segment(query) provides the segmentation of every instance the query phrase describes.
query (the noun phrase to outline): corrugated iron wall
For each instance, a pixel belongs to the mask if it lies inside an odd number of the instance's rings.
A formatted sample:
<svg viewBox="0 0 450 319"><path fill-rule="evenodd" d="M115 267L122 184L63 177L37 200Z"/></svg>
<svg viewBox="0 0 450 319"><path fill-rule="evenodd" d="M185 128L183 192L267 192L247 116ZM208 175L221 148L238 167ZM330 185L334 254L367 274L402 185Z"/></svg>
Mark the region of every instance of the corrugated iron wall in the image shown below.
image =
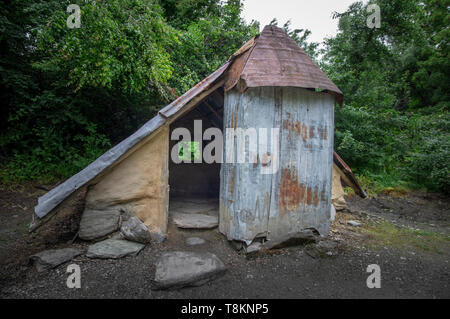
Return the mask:
<svg viewBox="0 0 450 319"><path fill-rule="evenodd" d="M267 138L269 144L268 149L262 152L261 137L258 137L258 155L244 163L236 163L237 152L242 152L234 142L235 163L227 163L225 159L221 169L220 202L220 231L226 235L228 239L241 240L248 243L257 237L265 237L269 239L308 228L313 228L326 235L329 229L331 197L334 119L334 100L329 94L314 92L306 89L286 87L282 88L263 87L250 88L243 93L233 90L226 93L224 104L224 128L268 128L279 128L279 137L272 146L270 132ZM261 166L269 165L278 159L278 168L275 174L261 174ZM277 148L277 159L267 160ZM225 139L224 151L230 141ZM246 145L246 152L252 146Z"/></svg>

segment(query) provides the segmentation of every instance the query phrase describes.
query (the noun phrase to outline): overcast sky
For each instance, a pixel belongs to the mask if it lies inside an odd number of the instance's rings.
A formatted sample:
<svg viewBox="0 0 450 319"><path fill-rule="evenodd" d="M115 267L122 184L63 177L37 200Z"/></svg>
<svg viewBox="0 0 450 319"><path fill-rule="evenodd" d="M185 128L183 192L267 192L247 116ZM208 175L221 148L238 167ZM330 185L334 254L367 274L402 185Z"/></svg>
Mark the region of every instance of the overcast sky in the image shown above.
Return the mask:
<svg viewBox="0 0 450 319"><path fill-rule="evenodd" d="M292 29L298 28L301 29L309 29L312 33L308 39L309 41L322 42L325 37L334 36L337 31L337 20L332 20L332 13L336 11L339 12L344 12L350 4L358 0L244 0L243 18L249 23L253 19L259 21L261 29L270 22L273 18L277 18L280 27L288 20L291 20L291 25Z"/></svg>

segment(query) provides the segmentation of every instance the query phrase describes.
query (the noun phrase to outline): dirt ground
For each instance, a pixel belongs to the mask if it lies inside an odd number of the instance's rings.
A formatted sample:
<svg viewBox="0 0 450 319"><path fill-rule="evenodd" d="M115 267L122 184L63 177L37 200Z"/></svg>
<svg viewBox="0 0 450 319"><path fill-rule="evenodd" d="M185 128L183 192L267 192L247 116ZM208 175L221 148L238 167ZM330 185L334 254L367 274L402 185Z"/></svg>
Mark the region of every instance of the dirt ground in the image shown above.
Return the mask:
<svg viewBox="0 0 450 319"><path fill-rule="evenodd" d="M28 234L28 227L37 198L45 192L29 184L14 188L0 187L0 298L450 298L449 252L449 216L450 199L442 195L417 192L406 194L386 194L364 200L354 196L348 198L348 211L338 212L327 241L336 242L338 248L331 254L311 254L312 245L291 247L250 256L234 250L218 229L206 231L194 231L180 230L170 223L168 238L164 243L147 245L139 255L115 260L98 260L81 257L47 272L38 273L28 261L30 255L45 249L69 247L87 247L87 243L78 240L72 241L77 230L77 218L56 223L39 234ZM224 276L203 286L170 291L153 291L154 263L163 251L196 250L213 252L224 262L228 269ZM66 285L67 275L66 268L69 263L77 263L81 269L81 289L69 289ZM381 289L369 289L365 283L369 274L366 270L369 264L378 264L381 269ZM186 248L184 239L192 236L204 238L207 244ZM363 224L360 228L347 225L347 220L356 220Z"/></svg>

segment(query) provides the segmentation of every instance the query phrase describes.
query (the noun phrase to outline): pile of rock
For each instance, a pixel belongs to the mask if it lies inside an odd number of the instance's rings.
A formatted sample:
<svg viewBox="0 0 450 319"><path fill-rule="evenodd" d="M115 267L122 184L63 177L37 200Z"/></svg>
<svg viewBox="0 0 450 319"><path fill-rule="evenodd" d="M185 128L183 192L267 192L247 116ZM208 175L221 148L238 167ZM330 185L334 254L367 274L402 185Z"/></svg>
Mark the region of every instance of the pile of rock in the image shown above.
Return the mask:
<svg viewBox="0 0 450 319"><path fill-rule="evenodd" d="M94 241L86 250L72 248L54 249L41 252L30 257L39 272L54 268L82 254L89 258L114 259L136 255L151 241L162 242L164 238L150 232L144 223L138 217L116 210L95 210L85 209L80 224L78 235L81 240ZM174 251L162 254L156 262L156 269L153 289L175 289L187 286L200 286L224 274L227 269L222 261L214 254L207 252ZM217 227L218 223L218 217L205 214L191 213L178 213L173 216L173 220L179 228L210 229ZM207 244L204 239L197 237L188 237L185 242L186 247L197 246Z"/></svg>
<svg viewBox="0 0 450 319"><path fill-rule="evenodd" d="M152 240L160 242L165 239L161 236L156 236L149 231L145 224L140 221L136 216L130 216L126 213L115 210L104 210L100 211L88 209L84 211L80 224L78 236L83 240L96 242L88 247L87 251L73 248L54 249L43 251L37 254L30 256L30 260L35 264L36 268L39 272L57 267L59 265L69 261L76 257L84 254L90 258L113 259L121 258L130 255L136 255Z"/></svg>
<svg viewBox="0 0 450 319"><path fill-rule="evenodd" d="M113 210L107 210L99 211L86 209L83 214L80 224L79 237L84 240L103 240L90 246L87 251L86 256L92 258L115 259L130 255L136 255L153 239L160 242L164 239L159 236L153 236L144 223L138 218L123 211ZM110 235L110 239L105 239L106 235Z"/></svg>

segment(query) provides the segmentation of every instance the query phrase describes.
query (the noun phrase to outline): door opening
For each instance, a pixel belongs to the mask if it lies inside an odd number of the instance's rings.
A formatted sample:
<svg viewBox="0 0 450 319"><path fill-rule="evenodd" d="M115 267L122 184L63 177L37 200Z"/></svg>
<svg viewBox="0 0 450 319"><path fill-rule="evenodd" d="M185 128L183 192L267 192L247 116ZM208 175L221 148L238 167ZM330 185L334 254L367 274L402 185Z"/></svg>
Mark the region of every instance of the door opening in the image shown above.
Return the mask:
<svg viewBox="0 0 450 319"><path fill-rule="evenodd" d="M179 213L188 214L194 213L212 215L218 216L219 211L220 174L221 163L206 163L202 152L204 147L212 141L194 140L194 121L201 121L201 137L208 128L214 127L223 131L223 90L220 88L207 97L191 110L171 124L169 138L171 138L174 130L178 128L186 128L190 133L191 141L170 140L169 147L169 216ZM174 156L179 157L174 160Z"/></svg>

